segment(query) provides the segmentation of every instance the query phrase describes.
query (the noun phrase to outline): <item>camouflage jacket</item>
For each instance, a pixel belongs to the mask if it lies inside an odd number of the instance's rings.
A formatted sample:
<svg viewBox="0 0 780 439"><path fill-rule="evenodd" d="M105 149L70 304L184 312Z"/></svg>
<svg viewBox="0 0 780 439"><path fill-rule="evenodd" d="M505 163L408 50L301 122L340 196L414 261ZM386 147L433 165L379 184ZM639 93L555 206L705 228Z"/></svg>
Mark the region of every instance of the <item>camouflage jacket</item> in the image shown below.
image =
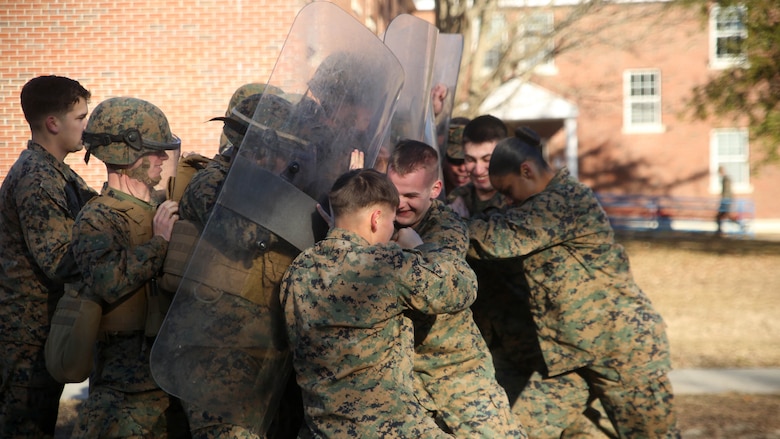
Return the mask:
<svg viewBox="0 0 780 439"><path fill-rule="evenodd" d="M415 370L426 381L435 381L456 372L452 369L470 370L475 364L490 363L490 355L477 327L474 323L470 309L467 308L459 312L429 316L414 314L416 343L415 350ZM429 258L444 265L448 259L465 261L465 256L468 249L468 236L466 226L458 214L438 200L434 200L429 210L415 229L426 244L434 244L437 251L428 253ZM452 293L468 297L473 296L474 292L467 289L475 286L471 283L455 284ZM474 276L472 270L466 264L459 264L455 267L467 270L466 276ZM492 372L492 363L489 368Z"/></svg>
<svg viewBox="0 0 780 439"><path fill-rule="evenodd" d="M151 236L151 226L157 207L105 185L100 197L94 199L84 207L75 222L73 232L73 254L82 272L89 294L100 300L104 308L103 327L112 310L121 311L122 307L139 294L143 294L143 288L160 273L168 244L161 236L153 236L142 244L134 245L132 235L144 229ZM96 353L96 368L91 379L91 386L104 385L122 391L141 391L158 388L152 379L149 364L150 339L144 339L142 321L141 326L131 331L105 334L105 340L98 342ZM112 207L103 202L103 197L113 200L116 207ZM135 221L138 225L131 225L128 221Z"/></svg>
<svg viewBox="0 0 780 439"><path fill-rule="evenodd" d="M413 328L410 320L403 316L404 311L414 309L430 315L464 310L475 299L476 279L468 268L427 260L419 250L403 250L394 243L372 246L356 234L337 228L329 231L327 237L297 257L283 278L281 296L298 382L302 389L307 424L316 437L446 437L420 407L414 395L413 376ZM451 293L466 290L469 294Z"/></svg>
<svg viewBox="0 0 780 439"><path fill-rule="evenodd" d="M466 184L455 188L447 195L447 203L450 204L458 198L462 198L466 207L469 212L471 217L490 212L497 209L502 208L511 204L511 200L501 193L497 192L488 200L480 200L476 193L476 190L473 183L470 182Z"/></svg>
<svg viewBox="0 0 780 439"><path fill-rule="evenodd" d="M41 146L31 141L8 172L0 190L0 247L2 251L0 270L0 339L43 347L48 333L50 315L58 299L62 296L64 282L72 280L80 274L70 251L71 234L74 218L85 202L97 194L66 164L59 161Z"/></svg>
<svg viewBox="0 0 780 439"><path fill-rule="evenodd" d="M196 172L185 189L179 204L179 215L181 219L189 220L195 222L201 230L204 227L215 204L220 190L230 168L230 159L218 153L211 162L207 164L205 168Z"/></svg>
<svg viewBox="0 0 780 439"><path fill-rule="evenodd" d="M635 282L631 273L627 255L622 246L614 242L614 235L606 215L590 189L576 181L565 168L558 172L544 190L519 205L509 207L484 219L475 219L468 222L471 245L468 256L477 259L513 259L518 271L523 270L530 292L530 310L537 328L537 336L550 376L595 363L607 367L644 366L649 364L669 370L669 354L664 322Z"/></svg>
<svg viewBox="0 0 780 439"><path fill-rule="evenodd" d="M414 372L417 383L423 390L418 390L418 396L426 408L441 413L443 420L458 437L524 437L522 430L509 415L509 403L505 393L495 379L495 371L491 354L475 322L470 308L461 311L432 316L410 313L414 323L415 343ZM458 214L439 200L434 200L429 210L415 229L425 242L437 246L436 251L428 252L428 257L435 261L443 263L448 259L464 261L468 248L468 233L466 225ZM456 292L465 296L473 296L472 284L459 284ZM426 396L430 396L435 405L427 406ZM470 267L457 266L470 271Z"/></svg>

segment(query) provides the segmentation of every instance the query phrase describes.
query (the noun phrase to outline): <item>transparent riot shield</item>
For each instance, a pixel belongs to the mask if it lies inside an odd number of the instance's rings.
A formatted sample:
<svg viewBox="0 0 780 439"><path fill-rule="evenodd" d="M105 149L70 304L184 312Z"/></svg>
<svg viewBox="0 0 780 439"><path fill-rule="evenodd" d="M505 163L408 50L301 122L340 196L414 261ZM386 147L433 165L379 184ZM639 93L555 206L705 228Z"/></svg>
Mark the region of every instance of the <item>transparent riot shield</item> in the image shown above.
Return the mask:
<svg viewBox="0 0 780 439"><path fill-rule="evenodd" d="M443 34L439 33L437 39L433 69L432 88L443 87L446 91L440 103L432 106L438 110L429 113L426 119L426 142L434 146L434 141L439 150L442 157L446 153L450 120L452 116L463 48L463 36L459 34Z"/></svg>
<svg viewBox="0 0 780 439"><path fill-rule="evenodd" d="M295 20L268 83L283 90L283 95L264 93L251 120L246 120L247 130L244 139L233 159L213 210L190 257L185 273L151 352L152 374L162 389L182 399L185 405L205 411L227 423L243 426L263 436L268 429L292 366L279 296L279 281L290 262L301 250L313 244L325 230L315 207L326 195L336 178L348 170L350 153L356 148L364 152L368 163L376 158L403 84L404 73L396 57L374 34L337 6L326 2L312 2L302 9Z"/></svg>
<svg viewBox="0 0 780 439"><path fill-rule="evenodd" d="M425 124L430 104L430 95L435 51L438 29L426 21L408 14L402 14L393 19L386 30L384 37L384 43L396 56L403 67L405 74L405 81L399 97L399 101L391 123L389 135L384 145L388 156L399 140L408 139L423 141L425 137Z"/></svg>

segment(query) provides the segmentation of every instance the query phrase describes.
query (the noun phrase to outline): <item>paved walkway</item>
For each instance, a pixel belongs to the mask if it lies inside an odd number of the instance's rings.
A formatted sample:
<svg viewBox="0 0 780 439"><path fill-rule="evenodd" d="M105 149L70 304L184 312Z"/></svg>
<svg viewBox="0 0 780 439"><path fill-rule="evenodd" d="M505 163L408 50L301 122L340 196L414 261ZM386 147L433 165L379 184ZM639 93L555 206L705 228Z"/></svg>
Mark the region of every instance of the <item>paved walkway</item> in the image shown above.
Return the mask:
<svg viewBox="0 0 780 439"><path fill-rule="evenodd" d="M676 394L708 394L723 393L780 394L780 368L775 369L690 369L674 370L669 374ZM87 381L83 383L66 385L61 400L76 399L85 399L87 395Z"/></svg>
<svg viewBox="0 0 780 439"><path fill-rule="evenodd" d="M676 394L707 394L732 392L737 393L760 394L780 394L780 369L684 369L680 370L674 370L669 374Z"/></svg>

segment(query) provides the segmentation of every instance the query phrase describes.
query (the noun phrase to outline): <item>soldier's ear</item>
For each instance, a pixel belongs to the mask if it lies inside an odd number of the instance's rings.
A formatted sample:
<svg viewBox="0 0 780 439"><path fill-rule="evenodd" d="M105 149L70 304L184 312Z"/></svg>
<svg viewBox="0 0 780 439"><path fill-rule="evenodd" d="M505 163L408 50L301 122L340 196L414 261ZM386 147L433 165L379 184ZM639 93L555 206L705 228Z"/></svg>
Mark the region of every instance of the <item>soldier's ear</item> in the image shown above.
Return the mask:
<svg viewBox="0 0 780 439"><path fill-rule="evenodd" d="M60 121L58 117L54 115L48 115L44 121L44 125L47 131L52 134L58 134L60 129Z"/></svg>
<svg viewBox="0 0 780 439"><path fill-rule="evenodd" d="M433 184L430 196L431 199L435 199L438 198L440 193L441 193L442 187L442 181L438 179Z"/></svg>
<svg viewBox="0 0 780 439"><path fill-rule="evenodd" d="M376 233L379 228L379 222L383 213L381 208L376 207L371 210L370 219L370 225L372 233Z"/></svg>

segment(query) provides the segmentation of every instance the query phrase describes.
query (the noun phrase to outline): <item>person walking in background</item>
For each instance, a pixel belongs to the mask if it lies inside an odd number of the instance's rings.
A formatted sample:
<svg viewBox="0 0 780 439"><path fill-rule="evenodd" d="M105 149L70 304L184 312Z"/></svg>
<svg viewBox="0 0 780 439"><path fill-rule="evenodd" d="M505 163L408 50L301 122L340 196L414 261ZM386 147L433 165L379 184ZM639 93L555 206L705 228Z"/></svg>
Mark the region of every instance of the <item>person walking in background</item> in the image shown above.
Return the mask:
<svg viewBox="0 0 780 439"><path fill-rule="evenodd" d="M0 189L0 247L2 251L0 267L0 335L4 353L1 361L0 390L0 437L53 437L63 385L53 379L45 367L44 346L55 305L64 292L64 283L78 278L80 274L71 252L71 229L76 216L84 204L96 194L64 161L67 155L82 149L82 134L87 123L88 103L92 94L74 79L58 76L40 76L27 81L21 92L21 106L31 131L31 140L9 171Z"/></svg>
<svg viewBox="0 0 780 439"><path fill-rule="evenodd" d="M716 219L717 226L716 235L721 236L723 232L723 220L729 220L739 225L741 230L743 228L742 224L738 221L736 214L733 212L734 208L734 203L731 178L726 172L724 166L719 166L718 170L718 174L720 178L721 188L721 196Z"/></svg>
<svg viewBox="0 0 780 439"><path fill-rule="evenodd" d="M591 190L571 176L566 168L554 172L543 158L537 135L528 129L528 135L506 139L498 143L490 160L490 177L493 187L511 198L514 204L483 218L469 220L470 249L468 256L473 259L514 264L518 274L505 294L517 294L527 305L535 327L539 347L535 360L526 358L536 369L513 401L513 412L525 426L530 437L558 437L571 423L578 422L589 404L598 398L620 438L678 438L671 385L668 375L671 365L664 321L635 282L624 249L614 241L614 234L607 217ZM505 314L518 311L505 309Z"/></svg>

